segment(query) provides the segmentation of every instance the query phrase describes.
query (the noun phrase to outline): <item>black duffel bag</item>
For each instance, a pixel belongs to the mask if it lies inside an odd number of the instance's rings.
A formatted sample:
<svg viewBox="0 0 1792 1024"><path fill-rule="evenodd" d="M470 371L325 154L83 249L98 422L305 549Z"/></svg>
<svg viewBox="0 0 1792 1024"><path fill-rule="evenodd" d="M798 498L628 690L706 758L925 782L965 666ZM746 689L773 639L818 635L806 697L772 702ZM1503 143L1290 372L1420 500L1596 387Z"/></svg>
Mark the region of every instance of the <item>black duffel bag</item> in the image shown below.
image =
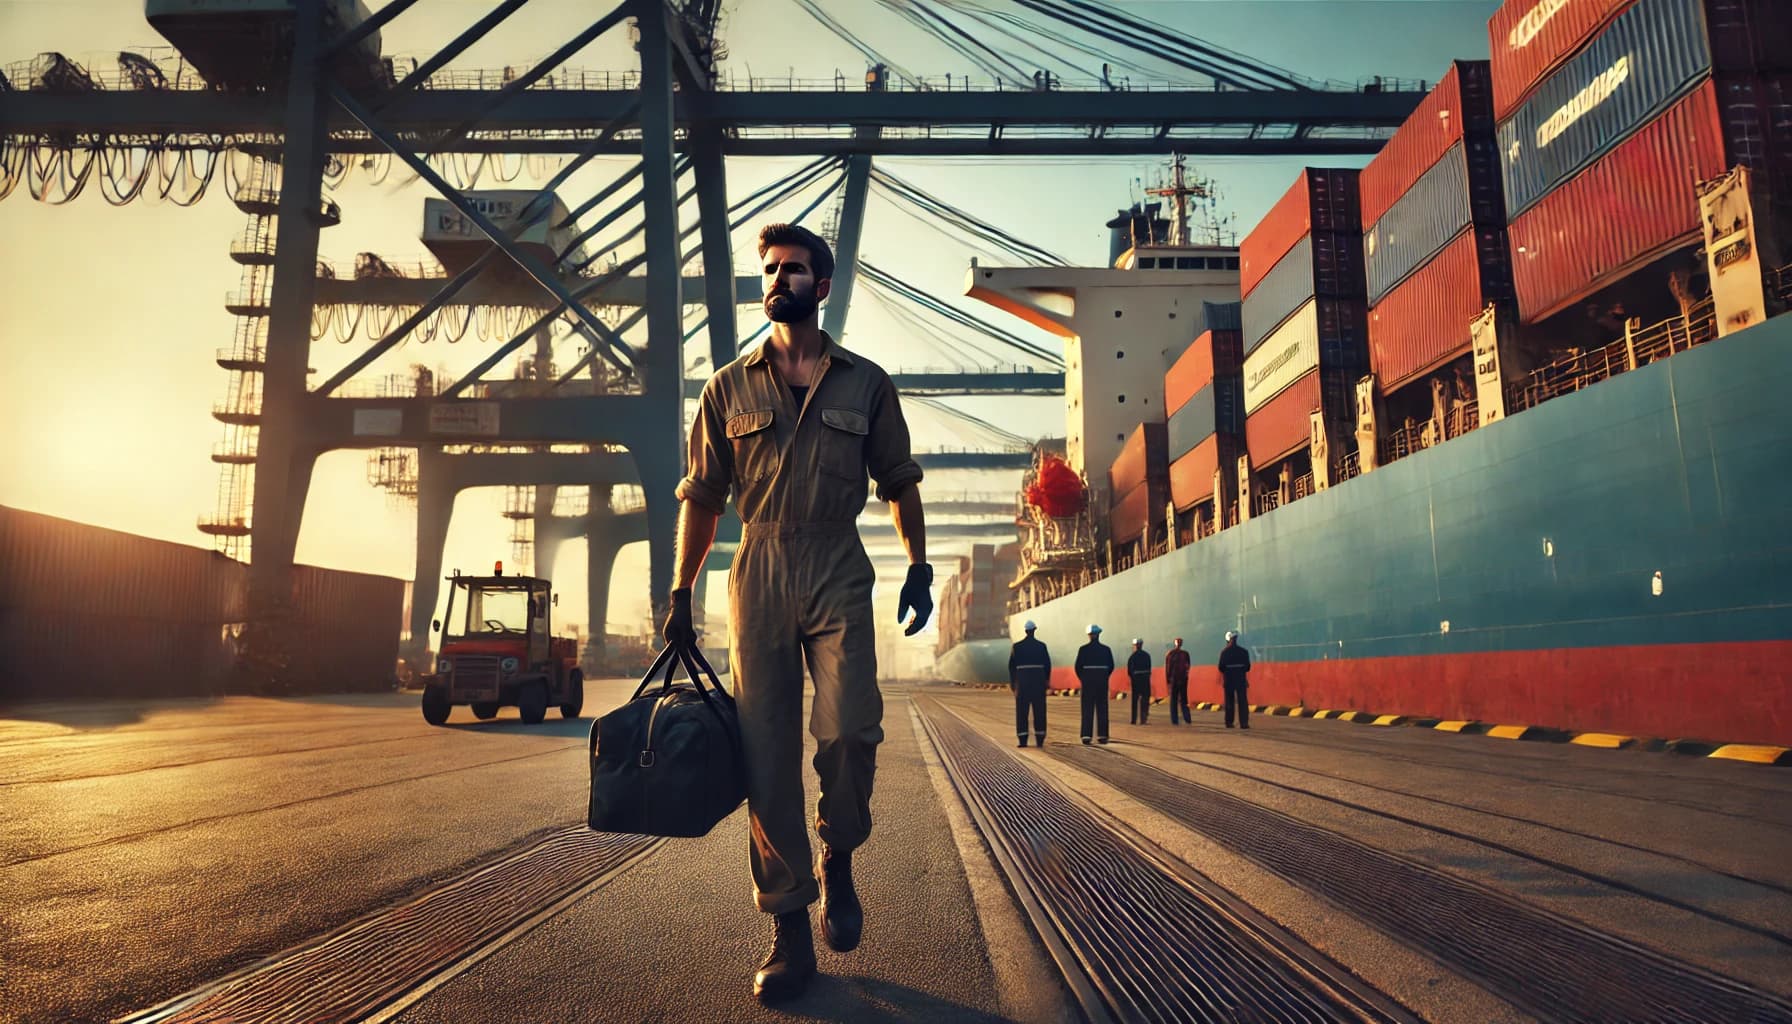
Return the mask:
<svg viewBox="0 0 1792 1024"><path fill-rule="evenodd" d="M588 825L594 831L674 837L702 837L746 799L746 788L737 709L733 697L725 692L707 662L696 649L668 643L627 703L596 720L590 732L591 780ZM690 682L674 683L675 669L682 664ZM648 690L663 667L665 675L659 687ZM709 676L707 686L698 671Z"/></svg>

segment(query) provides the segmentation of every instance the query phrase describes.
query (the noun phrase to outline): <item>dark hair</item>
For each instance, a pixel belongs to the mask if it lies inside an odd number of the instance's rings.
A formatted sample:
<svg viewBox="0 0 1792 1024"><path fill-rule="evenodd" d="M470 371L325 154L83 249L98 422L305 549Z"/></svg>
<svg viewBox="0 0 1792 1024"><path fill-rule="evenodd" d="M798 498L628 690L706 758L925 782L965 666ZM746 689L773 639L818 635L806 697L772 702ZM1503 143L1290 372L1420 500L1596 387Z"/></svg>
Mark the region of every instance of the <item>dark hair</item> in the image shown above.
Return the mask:
<svg viewBox="0 0 1792 1024"><path fill-rule="evenodd" d="M768 249L775 245L801 246L809 252L810 268L816 280L831 279L836 268L832 251L827 242L815 233L799 225L783 223L767 224L760 232L758 243L758 255L763 258Z"/></svg>

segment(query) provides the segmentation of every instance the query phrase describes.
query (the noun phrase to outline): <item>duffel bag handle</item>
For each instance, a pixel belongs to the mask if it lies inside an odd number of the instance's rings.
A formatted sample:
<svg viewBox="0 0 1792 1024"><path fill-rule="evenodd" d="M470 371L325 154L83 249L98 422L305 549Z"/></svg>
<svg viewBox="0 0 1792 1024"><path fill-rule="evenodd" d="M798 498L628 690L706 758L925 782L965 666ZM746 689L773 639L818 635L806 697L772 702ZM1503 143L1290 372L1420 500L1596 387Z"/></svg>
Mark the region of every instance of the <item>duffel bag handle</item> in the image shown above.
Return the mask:
<svg viewBox="0 0 1792 1024"><path fill-rule="evenodd" d="M688 646L680 645L677 651L677 656L698 695L707 704L712 704L716 700L724 700L732 704L734 700L733 696L723 689L713 669L708 664L701 653L694 645ZM709 677L707 685L702 677L705 672ZM702 666L702 672L698 670L698 665Z"/></svg>
<svg viewBox="0 0 1792 1024"><path fill-rule="evenodd" d="M644 674L636 690L630 700L639 698L647 689L661 669L665 668L665 677L662 683L662 688L669 688L674 667L673 659L675 655L674 645L667 643L651 666Z"/></svg>

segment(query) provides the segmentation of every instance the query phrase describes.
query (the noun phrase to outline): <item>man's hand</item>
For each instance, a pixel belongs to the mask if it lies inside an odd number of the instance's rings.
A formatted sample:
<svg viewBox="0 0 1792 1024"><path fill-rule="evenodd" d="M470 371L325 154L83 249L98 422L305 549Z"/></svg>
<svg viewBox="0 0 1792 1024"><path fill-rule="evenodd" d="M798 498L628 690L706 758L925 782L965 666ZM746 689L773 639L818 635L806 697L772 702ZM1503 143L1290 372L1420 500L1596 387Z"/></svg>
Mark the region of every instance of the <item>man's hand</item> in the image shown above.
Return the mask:
<svg viewBox="0 0 1792 1024"><path fill-rule="evenodd" d="M672 590L670 607L663 629L663 636L668 644L686 647L695 647L697 639L693 624L692 603L692 591L689 587Z"/></svg>
<svg viewBox="0 0 1792 1024"><path fill-rule="evenodd" d="M906 619L911 608L915 614L913 620L906 629L904 635L913 636L923 629L930 617L934 607L930 592L933 575L930 563L912 563L908 570L907 578L900 592L897 621L900 625Z"/></svg>

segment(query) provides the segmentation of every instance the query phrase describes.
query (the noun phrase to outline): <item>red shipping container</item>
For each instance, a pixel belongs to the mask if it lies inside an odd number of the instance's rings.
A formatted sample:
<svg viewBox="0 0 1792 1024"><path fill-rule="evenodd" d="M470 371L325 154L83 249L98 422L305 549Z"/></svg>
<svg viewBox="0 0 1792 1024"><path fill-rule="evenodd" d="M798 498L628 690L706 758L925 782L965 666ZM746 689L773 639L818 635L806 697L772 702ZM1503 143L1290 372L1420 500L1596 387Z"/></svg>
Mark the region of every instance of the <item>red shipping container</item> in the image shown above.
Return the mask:
<svg viewBox="0 0 1792 1024"><path fill-rule="evenodd" d="M1233 375L1239 372L1242 362L1242 333L1238 331L1217 331L1209 330L1200 335L1182 354L1165 375L1165 416L1174 415L1202 388L1212 381L1216 375Z"/></svg>
<svg viewBox="0 0 1792 1024"><path fill-rule="evenodd" d="M1322 368L1308 373L1248 416L1245 422L1246 446L1253 468L1269 465L1309 445L1311 437L1311 412L1323 409L1328 419L1339 424L1350 422L1354 416L1354 381L1359 374L1353 371L1329 370Z"/></svg>
<svg viewBox="0 0 1792 1024"><path fill-rule="evenodd" d="M1239 450L1238 440L1234 435L1219 433L1211 436L1184 455L1171 463L1169 484L1171 501L1178 512L1186 511L1191 507L1213 497L1215 471L1221 471L1225 480L1232 480L1235 474L1236 460Z"/></svg>
<svg viewBox="0 0 1792 1024"><path fill-rule="evenodd" d="M1455 61L1444 77L1388 141L1378 155L1362 170L1359 184L1362 225L1374 225L1390 207L1468 131L1491 138L1494 131L1488 61Z"/></svg>
<svg viewBox="0 0 1792 1024"><path fill-rule="evenodd" d="M1700 216L1694 182L1720 176L1727 167L1714 85L1709 80L1591 166L1562 185L1512 222L1508 230L1520 318L1527 323L1544 319L1640 265L1700 236Z"/></svg>
<svg viewBox="0 0 1792 1024"><path fill-rule="evenodd" d="M1515 111L1535 88L1635 1L1631 0L1509 0L1489 21L1494 117L1502 122ZM1784 44L1792 35L1792 5L1783 0L1703 0L1707 38L1715 69L1721 72L1756 73L1792 71L1792 49Z"/></svg>
<svg viewBox="0 0 1792 1024"><path fill-rule="evenodd" d="M1110 505L1109 522L1109 535L1114 544L1129 544L1145 536L1149 529L1154 538L1163 536L1167 528L1166 508L1168 500L1167 480L1159 478L1141 484L1118 498Z"/></svg>
<svg viewBox="0 0 1792 1024"><path fill-rule="evenodd" d="M1316 230L1361 234L1363 225L1358 194L1359 171L1333 168L1304 168L1294 184L1240 244L1240 278L1241 296L1249 294L1256 285L1304 236Z"/></svg>
<svg viewBox="0 0 1792 1024"><path fill-rule="evenodd" d="M1159 422L1139 424L1127 439L1111 466L1109 473L1109 492L1111 500L1116 500L1148 480L1162 480L1167 474L1167 424Z"/></svg>
<svg viewBox="0 0 1792 1024"><path fill-rule="evenodd" d="M1490 303L1506 303L1512 299L1511 270L1505 235L1500 229L1465 229L1438 254L1393 289L1369 310L1368 331L1371 366L1387 392L1470 350L1469 323Z"/></svg>
<svg viewBox="0 0 1792 1024"><path fill-rule="evenodd" d="M1634 0L1508 0L1488 21L1494 113L1497 120L1505 120L1537 85Z"/></svg>

